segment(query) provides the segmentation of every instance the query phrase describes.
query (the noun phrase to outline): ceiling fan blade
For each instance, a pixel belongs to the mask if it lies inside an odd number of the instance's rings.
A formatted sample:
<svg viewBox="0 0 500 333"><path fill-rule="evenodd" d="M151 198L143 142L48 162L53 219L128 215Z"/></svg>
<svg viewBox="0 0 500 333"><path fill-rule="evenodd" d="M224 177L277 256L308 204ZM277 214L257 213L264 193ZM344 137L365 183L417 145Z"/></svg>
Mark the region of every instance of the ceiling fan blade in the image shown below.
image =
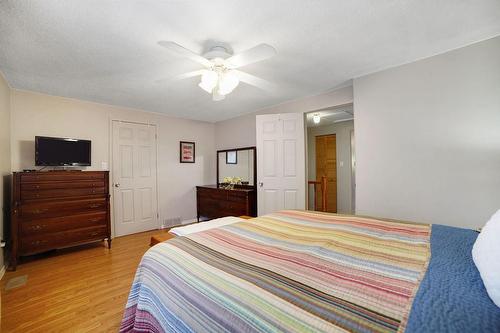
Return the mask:
<svg viewBox="0 0 500 333"><path fill-rule="evenodd" d="M199 63L204 66L208 68L212 67L212 62L207 59L184 47L174 42L170 41L159 41L158 44L163 47L180 56L182 56L188 58L193 61Z"/></svg>
<svg viewBox="0 0 500 333"><path fill-rule="evenodd" d="M158 83L171 82L185 79L189 78L203 75L206 70L201 70L193 71L185 73L172 77L165 78L156 80L155 82Z"/></svg>
<svg viewBox="0 0 500 333"><path fill-rule="evenodd" d="M226 65L230 68L238 68L246 65L264 60L273 57L277 53L275 49L271 46L263 43L256 46L241 53L232 56L225 60Z"/></svg>
<svg viewBox="0 0 500 333"><path fill-rule="evenodd" d="M202 69L204 70L201 70L193 71L178 75L172 78L172 80L180 80L189 78L203 75L204 74L206 70Z"/></svg>
<svg viewBox="0 0 500 333"><path fill-rule="evenodd" d="M237 75L240 81L245 83L256 87L266 91L273 92L276 90L276 86L272 83L268 81L247 73L238 70L234 70L234 71Z"/></svg>

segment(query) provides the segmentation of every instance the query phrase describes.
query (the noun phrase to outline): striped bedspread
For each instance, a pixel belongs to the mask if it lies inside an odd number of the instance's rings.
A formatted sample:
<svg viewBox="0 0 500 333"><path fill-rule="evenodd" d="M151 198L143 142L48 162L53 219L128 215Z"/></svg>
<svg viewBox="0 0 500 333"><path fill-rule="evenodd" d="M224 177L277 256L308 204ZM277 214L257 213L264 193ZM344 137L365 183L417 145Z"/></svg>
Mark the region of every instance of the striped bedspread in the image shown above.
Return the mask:
<svg viewBox="0 0 500 333"><path fill-rule="evenodd" d="M121 326L121 332L147 331L151 332L403 332L415 294L425 273L430 255L430 226L387 221L353 216L343 216L301 211L282 211L274 214L173 239L152 247L144 256L139 266L132 286Z"/></svg>

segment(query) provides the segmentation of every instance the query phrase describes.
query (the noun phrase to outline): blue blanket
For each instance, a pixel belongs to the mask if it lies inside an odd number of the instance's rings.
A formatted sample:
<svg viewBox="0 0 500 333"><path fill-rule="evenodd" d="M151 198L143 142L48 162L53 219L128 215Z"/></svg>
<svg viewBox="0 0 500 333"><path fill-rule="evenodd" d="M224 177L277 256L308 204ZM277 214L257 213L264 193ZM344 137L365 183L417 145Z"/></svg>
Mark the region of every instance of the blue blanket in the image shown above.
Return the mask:
<svg viewBox="0 0 500 333"><path fill-rule="evenodd" d="M488 296L478 271L473 261L471 252L478 233L472 230L455 228L439 225L433 225L431 239L431 260L426 274L414 301L407 328L406 333L427 332L500 332L500 308L496 307Z"/></svg>

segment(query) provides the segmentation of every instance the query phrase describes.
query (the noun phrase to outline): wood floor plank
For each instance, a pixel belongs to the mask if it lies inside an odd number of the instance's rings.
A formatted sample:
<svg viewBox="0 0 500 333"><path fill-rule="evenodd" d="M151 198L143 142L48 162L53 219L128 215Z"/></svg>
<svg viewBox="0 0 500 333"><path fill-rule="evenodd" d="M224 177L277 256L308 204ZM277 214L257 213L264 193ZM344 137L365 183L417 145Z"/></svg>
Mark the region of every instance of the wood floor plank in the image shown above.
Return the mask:
<svg viewBox="0 0 500 333"><path fill-rule="evenodd" d="M116 332L119 327L132 281L137 267L143 255L148 249L151 236L160 233L156 230L138 234L115 238L110 250L102 244L93 244L71 249L62 250L38 256L18 266L17 271L6 273L1 282L1 332ZM24 275L29 276L26 285L6 291L4 286L11 278Z"/></svg>

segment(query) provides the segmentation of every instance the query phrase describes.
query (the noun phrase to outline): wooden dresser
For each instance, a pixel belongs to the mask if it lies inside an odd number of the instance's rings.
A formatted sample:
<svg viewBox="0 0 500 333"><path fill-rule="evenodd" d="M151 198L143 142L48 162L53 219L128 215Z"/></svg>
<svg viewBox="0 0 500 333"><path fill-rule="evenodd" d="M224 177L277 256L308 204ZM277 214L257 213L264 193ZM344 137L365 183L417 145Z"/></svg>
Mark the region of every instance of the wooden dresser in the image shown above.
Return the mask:
<svg viewBox="0 0 500 333"><path fill-rule="evenodd" d="M108 248L111 244L109 177L109 171L49 171L45 172L17 172L13 174L11 221L11 252L10 265L12 270L16 268L19 257L65 247L96 241L108 240Z"/></svg>
<svg viewBox="0 0 500 333"><path fill-rule="evenodd" d="M211 219L229 216L239 216L243 215L250 216L256 216L256 192L254 188L235 188L230 190L219 188L215 185L207 185L205 186L197 186L197 218L199 222L201 218Z"/></svg>

